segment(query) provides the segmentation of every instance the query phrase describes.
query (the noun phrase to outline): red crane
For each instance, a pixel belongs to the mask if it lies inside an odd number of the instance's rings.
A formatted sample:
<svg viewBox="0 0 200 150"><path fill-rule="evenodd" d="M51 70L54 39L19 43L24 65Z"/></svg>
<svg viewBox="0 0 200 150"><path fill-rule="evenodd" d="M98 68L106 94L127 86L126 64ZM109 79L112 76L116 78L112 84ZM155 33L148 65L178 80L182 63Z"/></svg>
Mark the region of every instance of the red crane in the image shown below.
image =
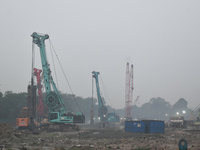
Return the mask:
<svg viewBox="0 0 200 150"><path fill-rule="evenodd" d="M133 86L133 65L131 65L130 71L129 68L129 63L127 63L126 68L126 77L125 92L125 116L127 120L131 120L132 118L132 107L133 91L134 87Z"/></svg>
<svg viewBox="0 0 200 150"><path fill-rule="evenodd" d="M37 113L38 113L40 117L47 117L46 110L46 108L42 101L43 99L42 88L41 79L41 75L40 75L42 71L42 70L34 68L34 75L36 76L37 80L37 84L39 99L39 104L37 108Z"/></svg>

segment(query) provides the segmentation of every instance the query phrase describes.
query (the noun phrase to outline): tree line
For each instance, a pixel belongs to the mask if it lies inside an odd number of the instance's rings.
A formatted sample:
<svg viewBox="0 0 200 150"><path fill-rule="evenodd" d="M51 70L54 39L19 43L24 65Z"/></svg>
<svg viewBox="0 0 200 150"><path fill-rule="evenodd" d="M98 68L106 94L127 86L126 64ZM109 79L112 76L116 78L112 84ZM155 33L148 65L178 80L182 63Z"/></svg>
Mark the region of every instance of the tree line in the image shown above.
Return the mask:
<svg viewBox="0 0 200 150"><path fill-rule="evenodd" d="M180 98L174 105L172 105L164 99L159 97L154 97L149 100L149 102L145 103L140 107L136 106L137 105L132 106L132 115L133 119L139 119L137 120L146 119L150 119L167 120L171 117L169 116L176 115L178 112L180 115L184 115L186 119L191 119L191 113L192 109L188 108L188 103L184 98ZM7 91L3 94L4 93L0 92L0 122L10 123L15 124L16 118L20 117L21 115L21 110L22 108L27 106L27 94L26 92L18 93L14 93L11 91ZM95 118L98 118L98 108L97 99L93 99L92 97L84 98L72 94L62 93L61 94L67 111L77 113L75 112L81 112L85 115L86 119L86 123L90 123L90 119L92 106L94 111ZM116 112L120 117L121 118L125 117L125 112L124 108L122 109L115 109L110 106L106 106L108 107L108 112ZM195 117L197 116L197 111L193 112Z"/></svg>

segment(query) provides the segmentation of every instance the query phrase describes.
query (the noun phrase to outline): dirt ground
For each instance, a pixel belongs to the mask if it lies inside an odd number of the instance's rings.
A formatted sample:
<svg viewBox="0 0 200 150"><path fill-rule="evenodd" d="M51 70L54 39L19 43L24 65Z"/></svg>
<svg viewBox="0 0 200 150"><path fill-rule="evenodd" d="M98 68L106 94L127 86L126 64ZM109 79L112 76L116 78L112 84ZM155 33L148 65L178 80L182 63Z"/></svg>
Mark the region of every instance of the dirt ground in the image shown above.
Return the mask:
<svg viewBox="0 0 200 150"><path fill-rule="evenodd" d="M48 132L44 131L32 132L24 130L17 130L5 124L0 124L0 149L5 150L111 150L172 150L179 150L178 145L179 141L183 138L187 141L188 146L188 150L200 150L200 131L194 131L187 129L174 129L166 128L164 134L153 134L129 133L124 131L123 127L102 129L98 128L94 129L94 128L85 127L81 127L80 131L56 132Z"/></svg>

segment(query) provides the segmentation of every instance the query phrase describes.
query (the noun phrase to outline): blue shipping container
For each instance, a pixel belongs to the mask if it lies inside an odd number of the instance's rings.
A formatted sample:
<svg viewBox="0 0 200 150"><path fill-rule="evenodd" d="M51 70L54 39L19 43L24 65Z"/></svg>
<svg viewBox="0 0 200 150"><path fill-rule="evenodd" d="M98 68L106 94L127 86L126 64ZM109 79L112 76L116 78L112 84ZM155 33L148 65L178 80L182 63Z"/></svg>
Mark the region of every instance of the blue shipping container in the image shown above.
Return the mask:
<svg viewBox="0 0 200 150"><path fill-rule="evenodd" d="M146 126L145 130L147 130L144 132L149 133L160 133L164 134L165 124L164 126L164 121L150 120L142 120L144 121Z"/></svg>
<svg viewBox="0 0 200 150"><path fill-rule="evenodd" d="M145 133L145 123L141 121L125 121L125 132L141 133Z"/></svg>

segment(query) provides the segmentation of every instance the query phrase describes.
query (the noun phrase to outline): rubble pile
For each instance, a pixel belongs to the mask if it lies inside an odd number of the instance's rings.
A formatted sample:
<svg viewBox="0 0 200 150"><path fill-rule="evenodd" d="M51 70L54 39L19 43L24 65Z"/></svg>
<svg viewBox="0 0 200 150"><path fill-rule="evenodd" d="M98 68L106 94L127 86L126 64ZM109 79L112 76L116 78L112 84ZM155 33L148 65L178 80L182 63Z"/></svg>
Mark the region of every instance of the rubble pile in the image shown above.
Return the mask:
<svg viewBox="0 0 200 150"><path fill-rule="evenodd" d="M7 138L15 136L16 133L17 135L17 133L10 125L6 124L0 124L0 138L2 139L3 138Z"/></svg>
<svg viewBox="0 0 200 150"><path fill-rule="evenodd" d="M60 132L53 132L39 131L38 130L39 134L34 134L34 132L22 131L15 130L11 127L5 124L0 124L0 149L3 148L15 150L18 150L23 147L28 150L35 149L48 150L46 149L57 150L70 150L85 149L92 150L113 149L124 150L137 149L160 150L158 149L167 150L173 150L178 149L178 143L182 138L186 140L188 144L188 149L192 150L196 150L200 149L200 145L199 141L200 137L200 131L190 131L179 129L172 129L166 128L164 134L154 134L136 133L132 133L126 132L122 129L91 129L93 128L82 129L78 131Z"/></svg>

